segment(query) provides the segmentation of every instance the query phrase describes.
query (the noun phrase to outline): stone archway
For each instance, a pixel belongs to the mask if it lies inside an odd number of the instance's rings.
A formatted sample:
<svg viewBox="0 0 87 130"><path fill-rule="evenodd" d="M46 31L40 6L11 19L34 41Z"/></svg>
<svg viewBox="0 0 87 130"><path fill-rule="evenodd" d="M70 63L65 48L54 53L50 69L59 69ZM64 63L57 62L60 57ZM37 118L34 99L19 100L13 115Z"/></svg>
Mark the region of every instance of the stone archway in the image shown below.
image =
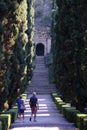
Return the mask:
<svg viewBox="0 0 87 130"><path fill-rule="evenodd" d="M39 56L44 56L44 45L42 43L38 43L36 46L36 55Z"/></svg>

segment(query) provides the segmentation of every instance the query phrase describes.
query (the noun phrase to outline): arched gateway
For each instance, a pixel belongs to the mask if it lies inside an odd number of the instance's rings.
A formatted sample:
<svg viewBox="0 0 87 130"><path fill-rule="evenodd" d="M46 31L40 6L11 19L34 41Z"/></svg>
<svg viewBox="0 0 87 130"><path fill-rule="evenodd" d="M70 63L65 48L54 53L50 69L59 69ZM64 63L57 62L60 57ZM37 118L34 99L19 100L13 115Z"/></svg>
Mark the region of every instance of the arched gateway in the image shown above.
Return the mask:
<svg viewBox="0 0 87 130"><path fill-rule="evenodd" d="M36 28L35 30L34 41L36 48L36 55L39 56L44 56L50 52L51 44L51 39L49 35L48 35L46 31L40 29L40 30Z"/></svg>
<svg viewBox="0 0 87 130"><path fill-rule="evenodd" d="M38 43L36 46L36 55L39 56L44 56L44 45L42 43Z"/></svg>

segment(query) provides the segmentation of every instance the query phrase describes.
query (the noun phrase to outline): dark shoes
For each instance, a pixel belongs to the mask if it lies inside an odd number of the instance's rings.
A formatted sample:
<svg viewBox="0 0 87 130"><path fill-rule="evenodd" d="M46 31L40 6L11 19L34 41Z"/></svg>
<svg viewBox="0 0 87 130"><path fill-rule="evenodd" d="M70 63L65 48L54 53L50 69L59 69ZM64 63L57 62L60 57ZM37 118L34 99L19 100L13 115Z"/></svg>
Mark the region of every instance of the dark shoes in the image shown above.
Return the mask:
<svg viewBox="0 0 87 130"><path fill-rule="evenodd" d="M31 121L32 120L31 116L29 120ZM36 122L36 119L34 119L34 122Z"/></svg>
<svg viewBox="0 0 87 130"><path fill-rule="evenodd" d="M31 118L30 116L30 120L31 122Z"/></svg>

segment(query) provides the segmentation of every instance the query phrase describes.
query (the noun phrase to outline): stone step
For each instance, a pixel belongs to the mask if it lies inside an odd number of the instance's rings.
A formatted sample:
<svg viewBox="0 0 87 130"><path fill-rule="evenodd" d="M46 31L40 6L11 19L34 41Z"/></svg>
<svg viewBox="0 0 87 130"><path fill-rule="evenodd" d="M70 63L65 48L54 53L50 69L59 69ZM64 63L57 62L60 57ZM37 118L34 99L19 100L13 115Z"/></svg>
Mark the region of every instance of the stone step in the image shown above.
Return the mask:
<svg viewBox="0 0 87 130"><path fill-rule="evenodd" d="M33 76L31 81L31 85L30 83L28 91L30 93L34 91L36 91L40 94L47 94L48 93L49 95L50 92L55 90L56 91L57 91L54 86L55 85L51 84L53 85L49 84L48 77L48 69L45 65L44 59L43 55L42 57L38 57L38 55L35 60L36 64L36 66L33 72Z"/></svg>
<svg viewBox="0 0 87 130"><path fill-rule="evenodd" d="M35 123L32 118L32 121L29 121L29 119L31 112L29 105L29 100L31 95L28 95L27 99L25 103L26 108L25 113L25 117L24 121L21 119L22 120L18 119L13 123L12 122L10 129L8 130L77 130L74 126L74 124L67 121L61 114L57 108L56 108L54 103L49 93L49 95L39 94L41 95L37 94L39 105L39 109L37 113L37 120Z"/></svg>
<svg viewBox="0 0 87 130"><path fill-rule="evenodd" d="M39 75L38 77L36 74L36 77L35 75L31 81L35 80L39 79L37 80L41 79L44 80L42 79L48 80L48 77L42 76Z"/></svg>
<svg viewBox="0 0 87 130"><path fill-rule="evenodd" d="M48 77L48 72L43 71L42 73L42 71L36 72L34 70L33 77L40 76Z"/></svg>
<svg viewBox="0 0 87 130"><path fill-rule="evenodd" d="M40 76L37 75L33 77L31 81L42 79L43 81L43 79L48 81L48 77L42 76L38 75Z"/></svg>

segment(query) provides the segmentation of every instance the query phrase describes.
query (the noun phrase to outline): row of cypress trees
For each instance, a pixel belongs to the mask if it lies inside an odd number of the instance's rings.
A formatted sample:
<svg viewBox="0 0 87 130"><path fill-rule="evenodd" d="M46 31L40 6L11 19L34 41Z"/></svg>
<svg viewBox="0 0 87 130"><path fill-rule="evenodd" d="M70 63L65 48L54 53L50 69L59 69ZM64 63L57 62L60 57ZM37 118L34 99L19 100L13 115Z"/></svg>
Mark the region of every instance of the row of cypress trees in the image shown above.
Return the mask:
<svg viewBox="0 0 87 130"><path fill-rule="evenodd" d="M32 77L33 63L35 54L33 37L34 35L34 1L32 0L1 0L0 3L0 111L4 110L5 104L10 108L15 102L18 96L23 93L26 89L27 86L30 82Z"/></svg>
<svg viewBox="0 0 87 130"><path fill-rule="evenodd" d="M55 82L58 89L61 94L63 99L67 102L71 102L73 100L76 102L77 106L80 111L83 111L83 108L87 106L87 8L86 10L87 1L85 0L54 0L54 8L55 8L53 17L54 19L52 23L52 28L54 28L54 32L52 35L52 45L51 49L53 56L53 65L55 78Z"/></svg>

